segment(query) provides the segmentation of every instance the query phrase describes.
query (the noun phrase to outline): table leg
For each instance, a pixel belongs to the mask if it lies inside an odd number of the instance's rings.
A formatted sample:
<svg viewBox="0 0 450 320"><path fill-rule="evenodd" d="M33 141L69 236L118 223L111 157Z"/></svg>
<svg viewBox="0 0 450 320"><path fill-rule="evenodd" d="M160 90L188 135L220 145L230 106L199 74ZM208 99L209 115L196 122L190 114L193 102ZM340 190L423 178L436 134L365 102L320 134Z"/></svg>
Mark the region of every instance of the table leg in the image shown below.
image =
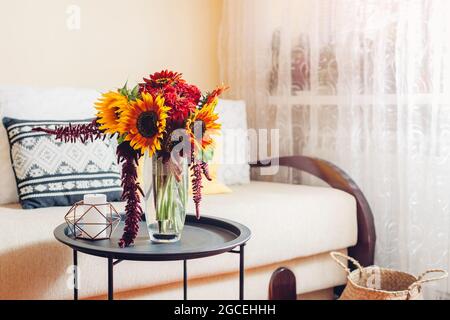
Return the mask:
<svg viewBox="0 0 450 320"><path fill-rule="evenodd" d="M240 246L240 252L239 250L240 259L239 278L239 300L244 300L244 248L245 244L244 244Z"/></svg>
<svg viewBox="0 0 450 320"><path fill-rule="evenodd" d="M187 300L187 260L183 260L183 300Z"/></svg>
<svg viewBox="0 0 450 320"><path fill-rule="evenodd" d="M113 300L113 260L112 258L108 258L108 300Z"/></svg>
<svg viewBox="0 0 450 320"><path fill-rule="evenodd" d="M73 250L73 274L74 280L73 278L74 284L74 293L73 291L74 300L78 300L78 267L77 254L77 250Z"/></svg>

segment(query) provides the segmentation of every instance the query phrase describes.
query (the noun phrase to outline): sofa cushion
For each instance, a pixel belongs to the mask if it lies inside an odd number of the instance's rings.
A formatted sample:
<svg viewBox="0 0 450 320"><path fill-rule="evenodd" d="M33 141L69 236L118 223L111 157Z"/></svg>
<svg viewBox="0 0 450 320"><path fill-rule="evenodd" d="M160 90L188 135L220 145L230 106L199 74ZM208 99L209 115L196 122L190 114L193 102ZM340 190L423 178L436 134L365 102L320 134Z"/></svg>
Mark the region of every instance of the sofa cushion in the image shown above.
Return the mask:
<svg viewBox="0 0 450 320"><path fill-rule="evenodd" d="M252 232L252 237L246 246L245 257L245 267L250 269L283 261L314 255L355 245L357 233L355 200L351 195L334 189L262 182L251 182L250 184L233 187L233 193L227 194L203 196L202 213L235 220L248 226ZM62 222L68 208L58 208L36 209L32 212L23 210L17 205L2 205L0 209L0 223L3 231L0 236L0 299L11 298L54 299L71 298L71 290L67 288L72 260L72 253L69 248L57 242L53 236L53 229ZM126 261L115 268L115 291L123 291L151 287L176 282L182 280L182 262L134 262ZM81 277L80 296L87 297L100 295L106 293L106 260L81 254L79 258ZM222 254L224 255L189 261L189 279L218 275L237 271L239 264L236 255ZM147 239L146 230L141 230L140 237Z"/></svg>
<svg viewBox="0 0 450 320"><path fill-rule="evenodd" d="M240 222L249 227L252 232L252 239L248 245L247 256L246 260L252 262L254 266L258 266L299 257L304 257L337 249L346 248L356 244L357 238L356 202L353 196L340 190L324 187L316 187L267 182L252 181L247 185L230 187L234 191L229 194L212 195L203 197L201 205L202 214L222 217Z"/></svg>
<svg viewBox="0 0 450 320"><path fill-rule="evenodd" d="M114 139L96 140L92 142L63 143L47 133L33 131L34 128L42 127L48 129L53 129L57 126L88 124L93 120L67 121L43 121L19 120L6 117L3 121L10 143L12 163L16 179L20 201L24 209L40 208L54 206L69 206L83 199L83 194L96 193L103 193L107 195L109 201L119 201L122 193L119 167L116 158L116 148L117 144Z"/></svg>

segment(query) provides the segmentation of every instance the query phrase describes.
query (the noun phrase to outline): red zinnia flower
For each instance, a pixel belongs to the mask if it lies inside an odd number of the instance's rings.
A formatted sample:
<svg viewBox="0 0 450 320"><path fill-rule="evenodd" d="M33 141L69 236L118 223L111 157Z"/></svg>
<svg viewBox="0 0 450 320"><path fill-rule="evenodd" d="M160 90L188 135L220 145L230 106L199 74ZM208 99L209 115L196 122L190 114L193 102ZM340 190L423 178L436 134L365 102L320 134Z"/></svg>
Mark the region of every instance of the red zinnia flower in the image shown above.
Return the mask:
<svg viewBox="0 0 450 320"><path fill-rule="evenodd" d="M176 122L180 123L185 121L188 117L190 113L195 111L195 109L199 102L201 96L201 92L196 86L188 84L184 82L179 82L173 86L176 92L176 99L173 104L169 116ZM171 100L173 98L171 89L168 90L168 92Z"/></svg>
<svg viewBox="0 0 450 320"><path fill-rule="evenodd" d="M144 78L144 83L139 84L141 92L148 92L154 96L161 95L165 97L165 104L171 108L169 114L169 119L176 123L183 123L188 117L190 113L195 111L195 109L198 104L201 97L201 92L196 86L188 84L181 78L181 74L165 70L151 75L149 79Z"/></svg>
<svg viewBox="0 0 450 320"><path fill-rule="evenodd" d="M197 105L201 97L201 93L199 89L194 85L190 85L185 83L181 83L176 86L179 92L179 95L186 98L192 102L196 105Z"/></svg>
<svg viewBox="0 0 450 320"><path fill-rule="evenodd" d="M148 87L158 88L162 88L166 86L167 85L172 85L175 83L180 82L184 82L184 80L180 77L183 77L181 73L174 72L166 70L162 70L164 71L154 73L154 74L150 75L150 79L145 78L143 79L145 83L144 85L148 90Z"/></svg>

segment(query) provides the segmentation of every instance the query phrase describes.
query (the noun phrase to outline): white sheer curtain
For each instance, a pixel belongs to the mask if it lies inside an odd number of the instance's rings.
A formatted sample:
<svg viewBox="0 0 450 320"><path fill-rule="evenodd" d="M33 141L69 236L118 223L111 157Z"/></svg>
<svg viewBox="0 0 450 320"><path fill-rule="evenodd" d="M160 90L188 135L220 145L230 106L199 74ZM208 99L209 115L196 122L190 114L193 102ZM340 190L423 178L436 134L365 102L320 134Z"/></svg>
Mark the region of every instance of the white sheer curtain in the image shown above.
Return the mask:
<svg viewBox="0 0 450 320"><path fill-rule="evenodd" d="M377 236L376 264L418 273L428 268L450 269L450 21L450 0L317 0L225 0L220 41L221 76L232 88L229 94L234 98L245 99L248 105L249 125L254 128L280 128L280 155L303 154L324 158L337 164L350 174L364 191L372 207L375 216ZM450 290L449 282L443 281L428 288L428 298L448 298ZM284 172L280 178L297 184L302 177L293 172Z"/></svg>

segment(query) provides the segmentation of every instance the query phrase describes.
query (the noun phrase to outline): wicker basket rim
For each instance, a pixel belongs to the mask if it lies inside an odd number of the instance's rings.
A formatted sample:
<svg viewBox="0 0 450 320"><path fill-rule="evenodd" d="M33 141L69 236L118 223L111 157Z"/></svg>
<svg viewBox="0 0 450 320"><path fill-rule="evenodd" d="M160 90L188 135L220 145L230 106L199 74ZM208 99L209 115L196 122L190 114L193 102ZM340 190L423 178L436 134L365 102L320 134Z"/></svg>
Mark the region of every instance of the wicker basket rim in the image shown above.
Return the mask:
<svg viewBox="0 0 450 320"><path fill-rule="evenodd" d="M382 293L387 294L402 295L407 294L411 291L407 289L398 291L390 291L362 286L354 282L351 276L361 272L360 271L359 269L355 269L347 276L347 280L354 286L360 289L367 290L374 292ZM409 273L392 269L388 268L380 267L373 265L371 266L365 267L362 269L363 271L375 269L375 268L381 270L398 273L413 277L416 281L419 281L417 277ZM420 285L418 291L420 292Z"/></svg>

